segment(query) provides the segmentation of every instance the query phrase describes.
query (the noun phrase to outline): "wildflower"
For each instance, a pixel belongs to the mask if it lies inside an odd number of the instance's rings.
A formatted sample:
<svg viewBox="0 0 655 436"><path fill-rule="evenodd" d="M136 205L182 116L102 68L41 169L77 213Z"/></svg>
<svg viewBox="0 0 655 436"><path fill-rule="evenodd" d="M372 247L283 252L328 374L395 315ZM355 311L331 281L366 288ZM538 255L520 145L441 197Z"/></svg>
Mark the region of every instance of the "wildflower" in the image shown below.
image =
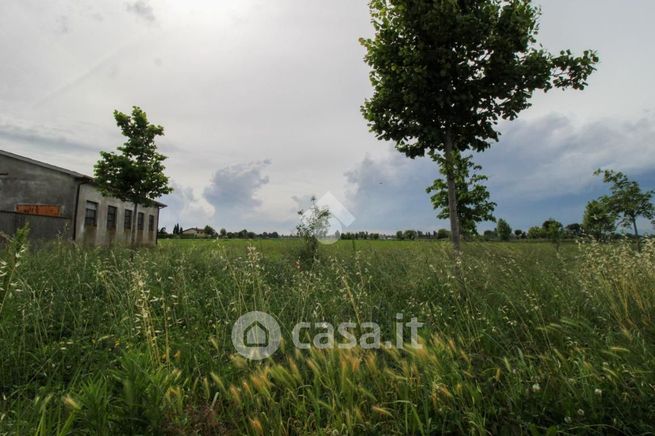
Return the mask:
<svg viewBox="0 0 655 436"><path fill-rule="evenodd" d="M570 416L566 416L564 419L565 423L570 424L572 422L572 418Z"/></svg>
<svg viewBox="0 0 655 436"><path fill-rule="evenodd" d="M536 383L532 385L532 391L535 393L537 393L541 391L541 388L539 384L537 383Z"/></svg>
<svg viewBox="0 0 655 436"><path fill-rule="evenodd" d="M594 395L601 396L602 394L602 390L598 388L596 388L594 392L596 394Z"/></svg>
<svg viewBox="0 0 655 436"><path fill-rule="evenodd" d="M577 414L580 416L584 416L585 413L583 409L578 409Z"/></svg>

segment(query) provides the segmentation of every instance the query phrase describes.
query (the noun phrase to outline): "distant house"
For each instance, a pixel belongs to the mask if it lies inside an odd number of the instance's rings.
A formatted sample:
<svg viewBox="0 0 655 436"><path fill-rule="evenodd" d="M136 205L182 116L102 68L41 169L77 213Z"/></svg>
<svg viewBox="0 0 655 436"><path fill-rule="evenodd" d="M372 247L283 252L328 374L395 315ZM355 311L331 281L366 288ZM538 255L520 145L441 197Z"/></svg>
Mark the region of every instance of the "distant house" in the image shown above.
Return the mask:
<svg viewBox="0 0 655 436"><path fill-rule="evenodd" d="M203 229L195 227L191 228L189 228L182 231L182 235L187 236L202 237L206 237L210 236Z"/></svg>
<svg viewBox="0 0 655 436"><path fill-rule="evenodd" d="M31 237L35 239L53 239L58 237L90 245L108 245L116 243L130 243L132 231L136 230L136 242L141 245L156 245L160 209L166 206L156 201L150 208L140 204L134 217L133 205L115 198L102 196L91 177L72 171L5 151L0 150L0 231L10 235L25 224L29 224Z"/></svg>

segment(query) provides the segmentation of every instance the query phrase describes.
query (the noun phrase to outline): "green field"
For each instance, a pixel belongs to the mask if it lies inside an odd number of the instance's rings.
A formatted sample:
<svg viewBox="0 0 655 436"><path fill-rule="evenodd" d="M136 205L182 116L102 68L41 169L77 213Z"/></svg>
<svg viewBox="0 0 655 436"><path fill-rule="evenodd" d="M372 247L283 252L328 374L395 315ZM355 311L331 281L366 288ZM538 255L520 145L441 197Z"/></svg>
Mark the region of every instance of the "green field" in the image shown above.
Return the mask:
<svg viewBox="0 0 655 436"><path fill-rule="evenodd" d="M567 244L558 249L547 243L470 243L458 263L446 242L342 241L332 246L321 246L316 262L298 261L301 241L166 241L154 249L83 249L60 243L25 250L15 241L2 256L0 268L0 395L0 434L393 434L563 432L644 434L655 431L655 246L651 240L639 254L627 245ZM370 349L294 350L289 332L297 322L376 321L386 336L391 332L396 312L421 320L422 349ZM229 335L237 317L255 309L275 315L285 339L281 349L266 361L250 362L236 354Z"/></svg>

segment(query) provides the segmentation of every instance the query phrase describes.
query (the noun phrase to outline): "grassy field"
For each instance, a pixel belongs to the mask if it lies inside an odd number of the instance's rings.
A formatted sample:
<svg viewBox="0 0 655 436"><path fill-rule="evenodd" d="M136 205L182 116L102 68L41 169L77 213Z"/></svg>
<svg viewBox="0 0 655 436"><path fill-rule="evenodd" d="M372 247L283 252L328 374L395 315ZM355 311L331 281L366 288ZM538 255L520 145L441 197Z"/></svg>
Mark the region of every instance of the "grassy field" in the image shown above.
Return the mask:
<svg viewBox="0 0 655 436"><path fill-rule="evenodd" d="M27 250L18 240L7 248L0 266L0 434L316 434L555 433L655 433L655 245L652 240L639 254L626 245L568 244L558 250L548 243L468 244L460 262L456 263L446 242L345 241L322 247L318 261L299 261L300 241L231 241L163 241L157 249L81 249L62 243ZM422 349L294 350L289 332L298 321L376 321L388 335L398 312L421 320ZM254 309L275 315L286 339L278 352L263 362L250 362L237 355L229 337L235 319Z"/></svg>

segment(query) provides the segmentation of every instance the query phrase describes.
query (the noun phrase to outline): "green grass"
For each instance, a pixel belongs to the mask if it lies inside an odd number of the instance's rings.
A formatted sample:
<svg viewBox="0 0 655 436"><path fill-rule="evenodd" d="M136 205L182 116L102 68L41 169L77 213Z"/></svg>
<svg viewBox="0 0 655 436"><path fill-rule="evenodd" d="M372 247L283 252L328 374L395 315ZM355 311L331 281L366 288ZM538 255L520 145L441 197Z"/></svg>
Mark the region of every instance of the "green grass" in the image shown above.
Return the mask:
<svg viewBox="0 0 655 436"><path fill-rule="evenodd" d="M59 243L22 251L19 240L9 247L0 266L0 433L19 434L326 434L545 433L655 433L655 245L651 242L638 254L626 245L567 244L556 250L551 244L517 243L468 244L460 263L455 262L447 242L345 241L322 247L317 262L298 261L301 241L165 241L155 249L82 249ZM426 323L420 330L424 347L418 350L294 350L289 331L298 322L376 321L389 336L397 311ZM269 359L255 364L236 355L230 339L232 324L242 313L260 309L276 316L285 338L282 349Z"/></svg>

